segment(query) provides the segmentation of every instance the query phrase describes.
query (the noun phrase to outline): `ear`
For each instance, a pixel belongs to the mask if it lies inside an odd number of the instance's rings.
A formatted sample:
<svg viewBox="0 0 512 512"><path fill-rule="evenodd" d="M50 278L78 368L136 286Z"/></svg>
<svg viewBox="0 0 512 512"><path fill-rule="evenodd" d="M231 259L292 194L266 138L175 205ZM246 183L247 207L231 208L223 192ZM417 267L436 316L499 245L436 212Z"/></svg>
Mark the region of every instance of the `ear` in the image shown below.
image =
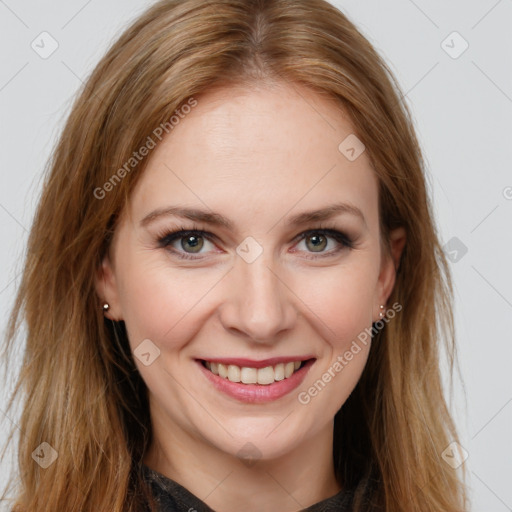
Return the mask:
<svg viewBox="0 0 512 512"><path fill-rule="evenodd" d="M107 318L118 321L123 319L122 318L119 301L119 295L115 277L114 267L108 254L106 255L102 261L101 266L96 270L95 279L95 288L100 300L100 308L103 308L103 304L107 303L109 305L109 309L104 313Z"/></svg>
<svg viewBox="0 0 512 512"><path fill-rule="evenodd" d="M400 260L406 241L406 233L404 228L400 227L390 231L389 238L390 251L383 253L381 261L381 268L376 291L376 304L374 304L374 323L380 319L380 305L386 304L393 290L396 279L396 273L400 264Z"/></svg>

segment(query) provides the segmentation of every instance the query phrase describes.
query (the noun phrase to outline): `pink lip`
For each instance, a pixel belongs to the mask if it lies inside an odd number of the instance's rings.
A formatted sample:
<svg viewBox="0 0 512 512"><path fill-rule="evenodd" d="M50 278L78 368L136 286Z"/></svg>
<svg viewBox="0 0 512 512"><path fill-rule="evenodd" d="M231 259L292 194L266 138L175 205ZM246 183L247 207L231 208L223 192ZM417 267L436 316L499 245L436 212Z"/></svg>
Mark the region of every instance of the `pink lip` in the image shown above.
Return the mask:
<svg viewBox="0 0 512 512"><path fill-rule="evenodd" d="M284 396L294 390L301 384L309 370L317 359L309 359L307 363L301 368L292 374L292 376L283 380L267 385L235 383L214 374L204 366L200 360L195 360L204 375L218 390L240 401L247 403L262 403L276 400ZM257 367L272 366L266 362L274 359L264 360L258 363L266 363ZM249 360L231 359L224 359L219 362L230 361L247 361ZM277 358L281 360L276 363L283 362L283 358ZM294 360L286 358L288 362ZM250 367L256 362L252 361ZM216 362L216 360L207 360ZM231 364L240 364L231 362Z"/></svg>
<svg viewBox="0 0 512 512"><path fill-rule="evenodd" d="M241 358L205 358L204 360L211 362L220 363L227 365L235 365L240 367L263 368L281 363L285 364L289 362L304 361L314 358L313 354L308 356L284 357L277 357L261 360L256 360Z"/></svg>

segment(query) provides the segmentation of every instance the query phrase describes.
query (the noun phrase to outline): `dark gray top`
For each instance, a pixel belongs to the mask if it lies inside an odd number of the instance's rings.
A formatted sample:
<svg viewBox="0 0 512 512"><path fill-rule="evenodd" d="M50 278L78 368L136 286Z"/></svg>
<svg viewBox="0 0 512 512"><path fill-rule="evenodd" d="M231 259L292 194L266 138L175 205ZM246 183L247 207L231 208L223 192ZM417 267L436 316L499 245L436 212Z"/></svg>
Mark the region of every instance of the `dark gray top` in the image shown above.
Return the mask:
<svg viewBox="0 0 512 512"><path fill-rule="evenodd" d="M215 512L215 511L181 485L144 465L143 466L143 472L145 480L150 483L153 495L160 505L160 512ZM352 509L353 493L342 489L339 493L327 499L313 505L303 510L305 512L350 512Z"/></svg>

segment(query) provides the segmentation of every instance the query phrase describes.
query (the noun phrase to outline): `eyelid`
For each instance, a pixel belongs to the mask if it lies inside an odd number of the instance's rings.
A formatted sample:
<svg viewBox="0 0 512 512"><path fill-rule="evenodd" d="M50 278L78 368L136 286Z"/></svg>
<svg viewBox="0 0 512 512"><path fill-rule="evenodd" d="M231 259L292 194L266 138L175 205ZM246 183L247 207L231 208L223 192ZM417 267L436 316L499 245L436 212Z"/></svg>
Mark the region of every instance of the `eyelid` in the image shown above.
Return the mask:
<svg viewBox="0 0 512 512"><path fill-rule="evenodd" d="M313 229L309 229L302 232L294 238L294 241L299 239L299 241L312 234L318 233L325 234L323 235L336 239L334 240L342 239L342 241L348 245L352 244L353 240L347 235L343 232L337 229L333 228L315 228Z"/></svg>
<svg viewBox="0 0 512 512"><path fill-rule="evenodd" d="M303 240L313 234L320 234L334 240L339 245L335 249L319 252L318 253L305 251L298 251L295 249L291 252L305 252L303 258L311 260L318 260L322 258L327 258L335 256L339 254L343 251L354 249L354 241L347 235L338 229L332 228L323 228L316 228L307 230L301 233L294 240L298 239L297 243Z"/></svg>
<svg viewBox="0 0 512 512"><path fill-rule="evenodd" d="M204 238L213 243L219 238L216 235L203 229L196 225L189 228L181 226L174 229L165 231L158 236L158 242L160 247L167 249L181 259L196 260L201 260L205 258L200 253L188 253L175 250L169 247L171 243L189 235L197 235ZM311 228L301 232L292 239L292 242L297 243L301 241L310 235L318 233L332 239L339 244L338 248L330 251L317 253L311 252L307 253L306 259L316 259L335 255L344 250L349 250L354 248L354 240L345 233L334 227L319 226L315 228ZM302 251L291 251L294 252L304 252Z"/></svg>
<svg viewBox="0 0 512 512"><path fill-rule="evenodd" d="M167 242L175 241L190 235L197 235L205 238L211 241L217 237L213 234L199 229L178 229L176 230L167 231L158 236L159 243L164 244Z"/></svg>

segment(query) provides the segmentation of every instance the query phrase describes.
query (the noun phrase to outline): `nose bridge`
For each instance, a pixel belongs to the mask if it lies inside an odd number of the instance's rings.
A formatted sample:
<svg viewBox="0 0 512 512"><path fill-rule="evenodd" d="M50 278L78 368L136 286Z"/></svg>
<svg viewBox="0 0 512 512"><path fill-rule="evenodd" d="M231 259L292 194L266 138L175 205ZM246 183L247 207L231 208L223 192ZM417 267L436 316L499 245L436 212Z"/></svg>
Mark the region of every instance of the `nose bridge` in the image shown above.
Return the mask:
<svg viewBox="0 0 512 512"><path fill-rule="evenodd" d="M254 341L266 342L274 340L282 330L290 329L295 321L297 314L288 289L283 283L279 271L273 268L271 255L263 252L260 256L250 263L239 257L232 273L227 300L230 304L223 319L226 327L233 328L244 333Z"/></svg>

